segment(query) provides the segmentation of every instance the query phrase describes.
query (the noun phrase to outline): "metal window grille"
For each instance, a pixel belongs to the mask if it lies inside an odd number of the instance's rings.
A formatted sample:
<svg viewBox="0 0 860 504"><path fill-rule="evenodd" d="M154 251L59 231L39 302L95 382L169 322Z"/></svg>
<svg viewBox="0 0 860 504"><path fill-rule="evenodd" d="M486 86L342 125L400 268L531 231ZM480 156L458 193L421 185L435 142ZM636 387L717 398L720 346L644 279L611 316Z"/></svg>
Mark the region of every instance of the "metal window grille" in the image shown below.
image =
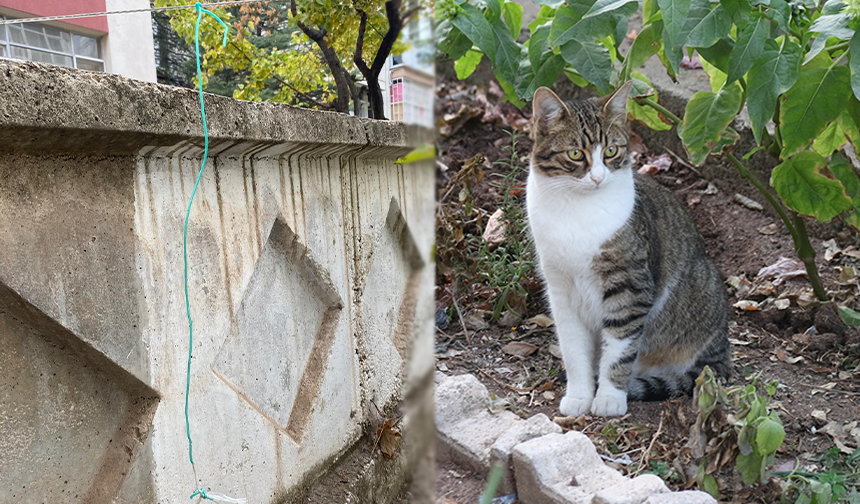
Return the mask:
<svg viewBox="0 0 860 504"><path fill-rule="evenodd" d="M77 34L50 26L31 23L26 24L12 24L0 26L0 57L33 61L89 70L104 71L104 62L101 52L101 46L98 39L91 37ZM3 15L0 19L6 19Z"/></svg>

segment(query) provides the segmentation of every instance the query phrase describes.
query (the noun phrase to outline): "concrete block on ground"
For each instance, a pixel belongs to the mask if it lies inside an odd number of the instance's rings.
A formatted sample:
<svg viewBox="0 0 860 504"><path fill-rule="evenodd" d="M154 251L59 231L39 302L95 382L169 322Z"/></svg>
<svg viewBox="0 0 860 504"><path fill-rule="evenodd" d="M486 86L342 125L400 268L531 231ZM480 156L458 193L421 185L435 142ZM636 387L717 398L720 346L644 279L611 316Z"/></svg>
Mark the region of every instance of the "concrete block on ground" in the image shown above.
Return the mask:
<svg viewBox="0 0 860 504"><path fill-rule="evenodd" d="M650 497L643 502L643 504L718 504L718 501L709 494L702 491L684 491L680 492L676 492L657 494Z"/></svg>
<svg viewBox="0 0 860 504"><path fill-rule="evenodd" d="M562 430L560 426L551 420L542 412L524 421L518 423L512 428L499 436L491 448L491 464L498 462L504 466L504 472L496 495L505 495L517 492L516 488L512 460L512 451L515 446L523 442L552 433L562 434Z"/></svg>
<svg viewBox="0 0 860 504"><path fill-rule="evenodd" d="M497 438L524 420L508 410L491 411L489 394L485 386L479 382L475 376L467 374L449 377L437 385L435 397L436 406L435 415L437 435L437 457L441 460L452 460L480 474L487 474L490 469L490 451Z"/></svg>
<svg viewBox="0 0 860 504"><path fill-rule="evenodd" d="M519 499L526 504L589 504L595 492L624 482L625 478L621 474L605 465L587 436L577 431L571 431L565 434L550 434L529 440L514 447L513 452L513 462Z"/></svg>
<svg viewBox="0 0 860 504"><path fill-rule="evenodd" d="M646 474L627 480L620 484L605 488L596 493L590 504L640 504L655 494L661 494L669 492L668 488L660 477L652 474Z"/></svg>

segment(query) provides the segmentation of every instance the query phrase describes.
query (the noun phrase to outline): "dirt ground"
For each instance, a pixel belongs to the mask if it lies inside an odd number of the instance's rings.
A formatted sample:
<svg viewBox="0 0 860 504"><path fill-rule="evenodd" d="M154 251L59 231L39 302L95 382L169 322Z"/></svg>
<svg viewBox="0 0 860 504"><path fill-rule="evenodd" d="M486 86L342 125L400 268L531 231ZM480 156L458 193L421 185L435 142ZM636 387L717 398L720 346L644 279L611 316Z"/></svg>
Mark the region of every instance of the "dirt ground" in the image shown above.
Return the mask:
<svg viewBox="0 0 860 504"><path fill-rule="evenodd" d="M831 306L819 307L813 301L808 280L804 275L779 281L755 280L760 270L784 257L795 259L791 236L779 220L766 211L741 204L731 187L738 187L739 180L710 179L659 144L642 145L633 137L634 150L642 151L634 170L649 160L672 165L651 175L685 201L713 259L726 278L730 304L748 308L732 308L730 332L735 373L732 384L744 383L760 372L759 382L780 381L771 405L779 411L787 436L776 457L775 468L788 471L797 465L815 470L814 456L834 445L830 436L817 431L829 422L844 424L860 418L860 331L843 327ZM491 310L490 298L475 285L465 288L455 282L457 265L437 264L437 369L447 374L473 373L507 407L525 418L541 411L551 418L559 416L558 406L565 387L564 373L552 328L509 317L502 324L489 322L480 310ZM527 128L526 119L511 104L503 103L493 84L482 86L442 80L437 87L436 115L440 123L437 187L442 204L457 204L448 182L478 153L493 161L510 156L502 148L511 141L505 130ZM690 398L678 398L662 403L630 403L626 417L610 420L585 415L572 426L589 434L612 465L626 473L640 464L664 477L672 489L691 486L680 473L690 471L677 455L697 414ZM839 222L809 227L825 287L838 302L860 311L860 282L850 268L860 271L860 237ZM447 504L476 504L483 487L484 478L449 463L437 465L436 502ZM778 502L779 488L773 485L744 490L729 468L716 476L725 502ZM490 174L505 171L503 166L484 164L487 175L473 187L474 205L484 217L494 213L501 196ZM525 319L550 312L537 282L529 290ZM532 144L525 133L518 138L518 153L525 162ZM768 205L750 184L742 195ZM523 342L518 351L529 355L516 355L502 349L513 342ZM464 233L477 233L476 224L467 224Z"/></svg>

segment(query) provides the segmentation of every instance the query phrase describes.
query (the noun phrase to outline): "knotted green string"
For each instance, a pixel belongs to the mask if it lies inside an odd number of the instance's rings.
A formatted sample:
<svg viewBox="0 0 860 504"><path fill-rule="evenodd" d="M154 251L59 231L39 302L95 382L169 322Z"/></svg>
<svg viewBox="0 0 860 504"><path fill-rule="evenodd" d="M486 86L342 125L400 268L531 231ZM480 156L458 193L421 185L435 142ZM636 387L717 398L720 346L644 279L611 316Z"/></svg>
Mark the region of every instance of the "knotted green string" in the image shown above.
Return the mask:
<svg viewBox="0 0 860 504"><path fill-rule="evenodd" d="M195 474L195 486L197 481L192 452L192 443L188 411L190 386L190 378L193 341L193 327L188 290L188 267L187 236L190 214L194 198L205 168L208 156L209 138L203 96L201 61L199 37L200 25L203 13L208 14L218 21L224 28L223 45L226 46L229 27L214 13L204 8L201 3L197 2L194 7L198 12L195 29L195 42L197 77L197 85L199 92L199 99L204 135L204 151L200 171L196 180L187 209L185 220L183 238L184 282L185 302L189 328L189 343L187 369L185 397L185 411L186 431L189 447L189 459ZM189 497L193 499L196 495L201 495L203 499L213 500L206 494L206 490L202 487Z"/></svg>

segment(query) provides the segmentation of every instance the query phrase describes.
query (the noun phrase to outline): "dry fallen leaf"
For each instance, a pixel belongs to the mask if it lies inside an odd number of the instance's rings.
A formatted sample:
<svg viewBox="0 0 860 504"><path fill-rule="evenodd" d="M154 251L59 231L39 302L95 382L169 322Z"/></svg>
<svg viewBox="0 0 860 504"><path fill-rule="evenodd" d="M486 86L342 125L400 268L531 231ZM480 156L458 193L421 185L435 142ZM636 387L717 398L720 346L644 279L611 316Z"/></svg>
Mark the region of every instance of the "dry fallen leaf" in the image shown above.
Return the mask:
<svg viewBox="0 0 860 504"><path fill-rule="evenodd" d="M550 401L555 399L555 394L551 391L546 391L542 393L542 395L546 400L550 400Z"/></svg>
<svg viewBox="0 0 860 504"><path fill-rule="evenodd" d="M394 428L395 420L393 419L387 419L377 430L376 434L380 450L385 457L389 459L393 459L396 450L399 445L400 441L402 435L398 429Z"/></svg>
<svg viewBox="0 0 860 504"><path fill-rule="evenodd" d="M811 414L809 415L813 418L822 422L827 423L826 412L822 410L813 410Z"/></svg>
<svg viewBox="0 0 860 504"><path fill-rule="evenodd" d="M544 314L539 314L527 320L527 322L533 323L542 328L546 328L551 326L555 323L551 318Z"/></svg>
<svg viewBox="0 0 860 504"><path fill-rule="evenodd" d="M778 232L778 228L777 224L773 223L768 225L760 227L757 231L761 234L766 235L774 235Z"/></svg>
<svg viewBox="0 0 860 504"><path fill-rule="evenodd" d="M803 264L798 260L784 257L780 257L774 264L761 268L756 277L757 280L773 279L773 284L777 286L781 284L787 279L800 276L805 276L807 273Z"/></svg>
<svg viewBox="0 0 860 504"><path fill-rule="evenodd" d="M490 217L488 221L482 237L487 242L492 245L497 245L503 242L505 238L506 223L502 209L497 209Z"/></svg>
<svg viewBox="0 0 860 504"><path fill-rule="evenodd" d="M555 357L559 359L563 359L563 356L561 352L560 346L553 344L552 343L549 347L549 353Z"/></svg>
<svg viewBox="0 0 860 504"><path fill-rule="evenodd" d="M749 209L753 210L762 211L763 209L762 205L756 201L737 193L733 196L733 200L737 203Z"/></svg>
<svg viewBox="0 0 860 504"><path fill-rule="evenodd" d="M506 344L502 349L503 352L515 356L526 357L536 352L540 348L536 346L525 342L516 341Z"/></svg>
<svg viewBox="0 0 860 504"><path fill-rule="evenodd" d="M750 300L742 300L733 304L733 307L745 311L760 311L759 305L757 302Z"/></svg>

